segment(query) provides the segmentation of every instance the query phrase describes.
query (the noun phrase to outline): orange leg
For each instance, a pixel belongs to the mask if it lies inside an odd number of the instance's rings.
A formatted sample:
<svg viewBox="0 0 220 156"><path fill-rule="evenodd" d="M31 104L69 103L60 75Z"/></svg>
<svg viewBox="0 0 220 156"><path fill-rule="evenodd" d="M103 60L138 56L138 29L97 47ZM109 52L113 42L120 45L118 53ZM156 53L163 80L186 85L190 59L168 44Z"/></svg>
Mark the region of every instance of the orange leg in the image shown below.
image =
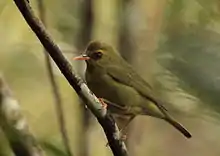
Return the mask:
<svg viewBox="0 0 220 156"><path fill-rule="evenodd" d="M103 108L106 109L107 109L107 105L108 106L104 101L102 98L98 98L101 103Z"/></svg>

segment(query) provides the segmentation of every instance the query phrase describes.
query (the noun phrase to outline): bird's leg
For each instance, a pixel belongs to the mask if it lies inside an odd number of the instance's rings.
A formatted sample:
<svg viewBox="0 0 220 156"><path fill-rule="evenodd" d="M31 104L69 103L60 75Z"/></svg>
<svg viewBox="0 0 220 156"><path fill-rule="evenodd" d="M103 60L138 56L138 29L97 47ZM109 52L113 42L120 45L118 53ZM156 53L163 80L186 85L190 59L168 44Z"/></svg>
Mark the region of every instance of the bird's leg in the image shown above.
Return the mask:
<svg viewBox="0 0 220 156"><path fill-rule="evenodd" d="M103 107L106 108L109 106L109 107L116 108L119 110L123 111L127 111L129 108L127 106L123 106L122 104L122 106L118 104L115 103L103 98L98 98L100 101Z"/></svg>
<svg viewBox="0 0 220 156"><path fill-rule="evenodd" d="M130 107L124 106L122 106L118 104L112 102L106 99L102 99L104 98L100 99L102 100L102 102L110 107L111 106L117 108L117 109L125 112L129 112ZM126 134L123 134L123 132L128 126L130 122L134 119L135 115L131 115L133 116L130 116L128 120L126 120L124 125L121 126L119 132L120 130L120 137L122 140L126 140L127 136L126 138Z"/></svg>
<svg viewBox="0 0 220 156"><path fill-rule="evenodd" d="M121 141L125 141L127 138L127 134L124 134L123 131L128 127L130 123L135 117L135 115L132 115L126 122L119 131L119 135L121 136L119 136ZM108 143L105 145L107 146L110 144Z"/></svg>
<svg viewBox="0 0 220 156"><path fill-rule="evenodd" d="M118 104L112 102L106 99L102 98L102 101L106 104L110 106L114 107L121 110L127 110L127 107L126 106L122 106Z"/></svg>
<svg viewBox="0 0 220 156"><path fill-rule="evenodd" d="M101 103L103 108L106 109L108 105L106 104L103 98L98 98L100 102Z"/></svg>
<svg viewBox="0 0 220 156"><path fill-rule="evenodd" d="M135 115L132 115L128 120L122 127L119 132L120 132L120 137L122 140L126 140L127 138L127 134L124 134L123 131L128 127L130 123L135 117Z"/></svg>

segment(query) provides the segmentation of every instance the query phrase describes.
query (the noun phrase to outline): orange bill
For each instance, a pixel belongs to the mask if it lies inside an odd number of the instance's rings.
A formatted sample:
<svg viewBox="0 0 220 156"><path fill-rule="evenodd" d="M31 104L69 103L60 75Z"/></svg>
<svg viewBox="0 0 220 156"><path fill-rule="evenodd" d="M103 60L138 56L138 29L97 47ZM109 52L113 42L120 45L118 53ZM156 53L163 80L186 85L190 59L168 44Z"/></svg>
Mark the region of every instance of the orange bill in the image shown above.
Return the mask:
<svg viewBox="0 0 220 156"><path fill-rule="evenodd" d="M79 55L81 56L74 57L73 60L89 60L91 58L86 55Z"/></svg>

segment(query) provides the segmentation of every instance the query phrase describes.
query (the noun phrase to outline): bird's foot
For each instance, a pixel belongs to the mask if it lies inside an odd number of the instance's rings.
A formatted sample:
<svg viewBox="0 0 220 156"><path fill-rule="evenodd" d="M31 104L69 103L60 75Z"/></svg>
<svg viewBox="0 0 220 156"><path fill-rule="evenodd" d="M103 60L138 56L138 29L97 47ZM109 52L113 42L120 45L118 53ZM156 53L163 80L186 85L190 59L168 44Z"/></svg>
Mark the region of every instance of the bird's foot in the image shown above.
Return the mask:
<svg viewBox="0 0 220 156"><path fill-rule="evenodd" d="M127 135L126 134L122 134L120 137L121 142L122 141L126 141L127 139Z"/></svg>
<svg viewBox="0 0 220 156"><path fill-rule="evenodd" d="M107 105L108 106L104 101L102 98L98 98L100 102L101 103L103 108L106 109L107 109Z"/></svg>
<svg viewBox="0 0 220 156"><path fill-rule="evenodd" d="M119 140L123 142L127 140L127 135L122 133L121 130L119 136L120 134L119 139ZM109 143L106 143L106 147L109 146Z"/></svg>

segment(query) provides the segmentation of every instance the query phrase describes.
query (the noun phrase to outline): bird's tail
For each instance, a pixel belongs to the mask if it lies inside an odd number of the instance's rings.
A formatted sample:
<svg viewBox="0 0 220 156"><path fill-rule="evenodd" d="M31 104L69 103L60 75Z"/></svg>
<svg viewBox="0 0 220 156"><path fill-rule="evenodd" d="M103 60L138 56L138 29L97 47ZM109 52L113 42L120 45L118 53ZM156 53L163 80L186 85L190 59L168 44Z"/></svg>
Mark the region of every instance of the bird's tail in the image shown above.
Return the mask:
<svg viewBox="0 0 220 156"><path fill-rule="evenodd" d="M191 138L191 136L190 132L179 123L172 118L171 117L167 117L164 119L168 122L178 130L187 138Z"/></svg>

